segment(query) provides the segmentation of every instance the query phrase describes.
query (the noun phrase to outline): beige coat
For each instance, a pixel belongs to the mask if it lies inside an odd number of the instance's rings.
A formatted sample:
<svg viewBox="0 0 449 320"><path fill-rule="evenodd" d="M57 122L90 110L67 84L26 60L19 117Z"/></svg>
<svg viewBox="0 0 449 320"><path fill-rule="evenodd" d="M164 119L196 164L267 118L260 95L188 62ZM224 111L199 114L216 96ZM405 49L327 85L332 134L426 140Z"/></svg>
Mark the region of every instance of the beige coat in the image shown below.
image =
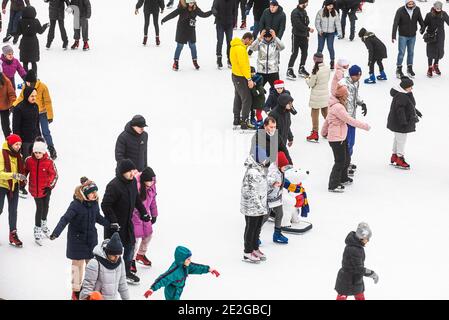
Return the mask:
<svg viewBox="0 0 449 320"><path fill-rule="evenodd" d="M319 63L319 70L316 75L311 74L311 76L305 80L311 90L309 106L314 109L319 109L324 108L328 106L329 96L329 91L330 69L323 63Z"/></svg>

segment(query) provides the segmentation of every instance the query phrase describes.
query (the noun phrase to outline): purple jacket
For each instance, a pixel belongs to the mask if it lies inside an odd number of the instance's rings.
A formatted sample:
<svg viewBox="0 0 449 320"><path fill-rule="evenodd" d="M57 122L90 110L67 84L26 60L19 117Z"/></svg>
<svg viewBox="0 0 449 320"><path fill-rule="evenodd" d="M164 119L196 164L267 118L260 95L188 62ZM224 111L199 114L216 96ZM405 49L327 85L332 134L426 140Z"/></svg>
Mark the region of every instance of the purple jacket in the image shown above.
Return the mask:
<svg viewBox="0 0 449 320"><path fill-rule="evenodd" d="M152 234L153 231L151 222L145 222L140 219L140 213L136 208L133 213L132 221L134 226L134 230L135 238L145 238ZM151 188L147 189L147 194L146 198L143 202L143 204L149 214L153 217L157 217L158 213L156 201L156 180L157 179L153 178L154 183ZM136 175L138 187L139 192L140 190L140 177L141 173Z"/></svg>
<svg viewBox="0 0 449 320"><path fill-rule="evenodd" d="M21 78L24 79L27 73L20 62L15 58L14 57L12 61L9 61L2 53L1 58L4 75L9 78L11 82L15 84L14 79L15 73L18 72Z"/></svg>

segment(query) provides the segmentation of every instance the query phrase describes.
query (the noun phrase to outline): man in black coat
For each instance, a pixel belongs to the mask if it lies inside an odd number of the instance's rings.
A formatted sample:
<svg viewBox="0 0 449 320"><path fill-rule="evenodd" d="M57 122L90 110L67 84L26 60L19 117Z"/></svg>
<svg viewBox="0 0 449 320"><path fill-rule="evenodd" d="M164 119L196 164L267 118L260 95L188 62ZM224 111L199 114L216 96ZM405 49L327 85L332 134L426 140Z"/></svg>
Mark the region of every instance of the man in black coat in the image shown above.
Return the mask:
<svg viewBox="0 0 449 320"><path fill-rule="evenodd" d="M109 229L105 229L105 239L110 238L114 232L118 231L122 242L124 246L124 252L123 257L125 264L127 280L132 283L137 283L141 280L131 272L131 264L133 259L135 242L134 228L132 220L133 212L135 208L139 211L141 219L146 222L150 221L151 217L147 212L139 196L136 179L134 177L134 171L136 168L133 162L127 158L119 162L116 169L116 177L108 183L101 206L103 212L106 218L111 224Z"/></svg>
<svg viewBox="0 0 449 320"><path fill-rule="evenodd" d="M58 22L61 35L61 38L63 42L63 49L66 50L68 45L68 39L66 30L64 25L65 5L68 6L70 5L69 0L44 0L45 2L49 2L49 11L50 27L47 40L46 48L49 49L53 40L55 36L55 30L56 24Z"/></svg>
<svg viewBox="0 0 449 320"><path fill-rule="evenodd" d="M11 0L9 20L8 26L5 38L4 37L3 42L7 42L14 36L13 42L15 45L18 41L19 35L17 34L17 30L19 21L22 16L22 12L25 6L30 6L30 0ZM9 0L2 0L2 13L6 15L6 7Z"/></svg>
<svg viewBox="0 0 449 320"><path fill-rule="evenodd" d="M342 264L342 268L339 270L336 282L335 289L338 293L337 300L346 300L348 296L355 296L355 300L365 300L364 293L365 288L364 286L363 277L371 277L376 285L380 277L373 271L364 267L365 256L364 247L373 235L367 223L361 222L358 226L356 232L352 231L348 234L345 241L346 245L343 255Z"/></svg>
<svg viewBox="0 0 449 320"><path fill-rule="evenodd" d="M277 0L271 0L269 8L265 9L260 20L259 30L274 30L278 38L281 40L285 31L286 23L286 16L282 8L279 4Z"/></svg>
<svg viewBox="0 0 449 320"><path fill-rule="evenodd" d="M71 47L72 50L79 48L80 33L82 28L82 35L84 44L83 49L84 51L89 50L88 39L89 41L88 28L88 21L91 17L91 5L90 0L71 0L71 6L77 6L79 10L80 15L80 19L78 29L74 28L74 38L75 42ZM76 25L73 26L76 27Z"/></svg>
<svg viewBox="0 0 449 320"><path fill-rule="evenodd" d="M307 77L310 75L305 69L305 65L307 58L308 54L309 34L314 32L314 29L309 27L310 20L305 9L308 5L308 0L298 0L298 6L293 10L291 14L292 32L292 53L288 65L287 78L292 80L296 80L296 75L294 74L293 67L295 62L298 55L299 49L301 49L301 58L299 70L298 72L300 76Z"/></svg>
<svg viewBox="0 0 449 320"><path fill-rule="evenodd" d="M294 137L291 130L291 116L290 114L293 108L292 104L294 99L287 93L284 93L279 96L277 106L268 114L276 120L276 126L279 131L279 135L283 142L288 142L288 146L291 147L293 143L293 139Z"/></svg>
<svg viewBox="0 0 449 320"><path fill-rule="evenodd" d="M137 170L141 172L147 165L147 151L148 133L143 130L147 127L145 118L140 115L135 115L126 125L124 130L117 138L115 149L115 158L117 162L124 159L131 159L136 166Z"/></svg>
<svg viewBox="0 0 449 320"><path fill-rule="evenodd" d="M258 36L260 30L260 20L264 11L269 7L270 1L268 0L249 0L246 7L247 12L248 14L252 7L253 9L254 22L253 31L253 37L255 40Z"/></svg>
<svg viewBox="0 0 449 320"><path fill-rule="evenodd" d="M224 36L226 36L227 53L227 63L229 68L231 66L229 52L230 54L230 43L232 39L233 35L233 31L234 15L237 10L234 0L214 0L212 8L212 12L215 17L216 30L217 34L217 43L216 48L217 62L217 66L220 70L223 66L222 59L222 48L223 44Z"/></svg>

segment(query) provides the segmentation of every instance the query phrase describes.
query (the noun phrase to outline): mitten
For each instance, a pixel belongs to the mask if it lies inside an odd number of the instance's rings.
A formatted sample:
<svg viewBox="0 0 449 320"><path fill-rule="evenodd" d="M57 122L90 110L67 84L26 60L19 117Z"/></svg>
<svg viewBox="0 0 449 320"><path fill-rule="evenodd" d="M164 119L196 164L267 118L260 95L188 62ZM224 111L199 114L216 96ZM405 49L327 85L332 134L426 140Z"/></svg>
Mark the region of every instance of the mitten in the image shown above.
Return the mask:
<svg viewBox="0 0 449 320"><path fill-rule="evenodd" d="M212 270L211 273L217 277L221 276L220 275L220 273L216 270Z"/></svg>
<svg viewBox="0 0 449 320"><path fill-rule="evenodd" d="M361 105L362 111L363 116L366 116L367 112L367 107L365 103L364 103Z"/></svg>
<svg viewBox="0 0 449 320"><path fill-rule="evenodd" d="M151 219L151 223L154 224L156 223L157 217L155 216L154 215Z"/></svg>
<svg viewBox="0 0 449 320"><path fill-rule="evenodd" d="M145 298L149 298L149 296L150 296L153 294L153 290L150 289L148 290L144 293Z"/></svg>
<svg viewBox="0 0 449 320"><path fill-rule="evenodd" d="M147 213L145 214L140 216L142 221L147 222L151 221L151 216Z"/></svg>

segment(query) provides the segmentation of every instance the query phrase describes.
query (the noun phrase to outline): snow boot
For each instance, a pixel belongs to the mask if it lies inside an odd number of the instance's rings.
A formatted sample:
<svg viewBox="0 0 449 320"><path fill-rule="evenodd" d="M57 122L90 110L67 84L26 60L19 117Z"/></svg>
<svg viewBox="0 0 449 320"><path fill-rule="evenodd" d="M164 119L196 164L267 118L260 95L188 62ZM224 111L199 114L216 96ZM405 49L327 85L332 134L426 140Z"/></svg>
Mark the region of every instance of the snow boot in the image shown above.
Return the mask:
<svg viewBox="0 0 449 320"><path fill-rule="evenodd" d="M75 40L74 44L71 46L72 51L73 50L78 49L79 45L79 40Z"/></svg>
<svg viewBox="0 0 449 320"><path fill-rule="evenodd" d="M5 37L4 39L3 37L3 43L9 42L9 41L13 36L11 34L7 34Z"/></svg>
<svg viewBox="0 0 449 320"><path fill-rule="evenodd" d="M142 44L145 46L146 46L148 37L146 36L144 36Z"/></svg>
<svg viewBox="0 0 449 320"><path fill-rule="evenodd" d="M156 46L160 46L160 37L158 36L156 36L155 41L156 42Z"/></svg>
<svg viewBox="0 0 449 320"><path fill-rule="evenodd" d="M43 235L44 235L48 238L50 238L51 232L47 225L47 220L41 220L41 230Z"/></svg>
<svg viewBox="0 0 449 320"><path fill-rule="evenodd" d="M346 188L342 185L338 185L337 187L332 189L330 188L327 190L330 192L339 193L343 193L345 189Z"/></svg>
<svg viewBox="0 0 449 320"><path fill-rule="evenodd" d="M364 82L366 84L374 84L376 83L376 79L374 74L370 74L369 78L365 79Z"/></svg>
<svg viewBox="0 0 449 320"><path fill-rule="evenodd" d="M238 117L234 116L233 125L234 128L238 127L239 125L240 127L241 121L240 117Z"/></svg>
<svg viewBox="0 0 449 320"><path fill-rule="evenodd" d="M433 66L429 66L428 69L427 73L427 77L431 78L433 75Z"/></svg>
<svg viewBox="0 0 449 320"><path fill-rule="evenodd" d="M243 130L254 130L255 128L251 123L249 120L250 119L245 119L247 120L242 120L240 124L240 129Z"/></svg>
<svg viewBox="0 0 449 320"><path fill-rule="evenodd" d="M403 79L401 78L405 76L404 75L402 71L402 66L397 66L396 73L396 77L399 79Z"/></svg>
<svg viewBox="0 0 449 320"><path fill-rule="evenodd" d="M19 39L19 37L21 36L17 35L15 36L14 36L13 40L13 44L16 45L18 43Z"/></svg>
<svg viewBox="0 0 449 320"><path fill-rule="evenodd" d="M144 255L137 254L136 256L136 260L134 260L146 266L151 266L152 264L150 260Z"/></svg>
<svg viewBox="0 0 449 320"><path fill-rule="evenodd" d="M313 130L312 132L311 130L311 134L305 139L309 142L313 142L317 143L319 139L319 137L318 132Z"/></svg>
<svg viewBox="0 0 449 320"><path fill-rule="evenodd" d="M133 260L131 261L130 272L135 274L136 272L137 274L136 260Z"/></svg>
<svg viewBox="0 0 449 320"><path fill-rule="evenodd" d="M333 70L335 69L335 65L334 60L331 60L330 63L330 69Z"/></svg>
<svg viewBox="0 0 449 320"><path fill-rule="evenodd" d="M140 278L134 274L130 272L130 273L126 275L126 281L130 284L139 284L140 282Z"/></svg>
<svg viewBox="0 0 449 320"><path fill-rule="evenodd" d="M246 29L247 25L246 27L246 21L244 20L242 20L242 22L240 26L241 31L242 30Z"/></svg>
<svg viewBox="0 0 449 320"><path fill-rule="evenodd" d="M49 154L50 152L50 157L52 160L56 160L57 157L57 153L54 147L55 146L48 146Z"/></svg>
<svg viewBox="0 0 449 320"><path fill-rule="evenodd" d="M286 75L287 79L292 80L296 80L297 78L293 70L293 68L288 68Z"/></svg>
<svg viewBox="0 0 449 320"><path fill-rule="evenodd" d="M357 166L354 164L350 163L349 168L350 169L351 169L355 171L357 170Z"/></svg>
<svg viewBox="0 0 449 320"><path fill-rule="evenodd" d="M34 226L34 238L37 245L42 246L43 243L42 238L42 232L41 227Z"/></svg>
<svg viewBox="0 0 449 320"><path fill-rule="evenodd" d="M408 170L410 169L410 165L406 162L404 157L402 156L398 156L395 163L395 167L402 169Z"/></svg>
<svg viewBox="0 0 449 320"><path fill-rule="evenodd" d="M91 49L90 48L88 42L89 41L84 41L83 50L83 51L87 51Z"/></svg>
<svg viewBox="0 0 449 320"><path fill-rule="evenodd" d="M220 71L223 67L222 58L222 56L217 56L217 67Z"/></svg>
<svg viewBox="0 0 449 320"><path fill-rule="evenodd" d="M408 65L407 68L407 73L410 78L414 78L416 74L415 74L413 70L413 66L412 65Z"/></svg>
<svg viewBox="0 0 449 320"><path fill-rule="evenodd" d="M390 163L392 164L396 163L398 157L397 154L392 154L392 155L390 159Z"/></svg>
<svg viewBox="0 0 449 320"><path fill-rule="evenodd" d="M299 76L305 78L309 77L310 75L306 70L304 66L300 66L298 73Z"/></svg>
<svg viewBox="0 0 449 320"><path fill-rule="evenodd" d="M9 240L10 244L16 247L22 248L23 244L20 240L17 233L17 230L14 230L10 232L9 236Z"/></svg>
<svg viewBox="0 0 449 320"><path fill-rule="evenodd" d="M62 45L63 50L67 50L68 44L68 40L65 40L63 43L63 47Z"/></svg>
<svg viewBox="0 0 449 320"><path fill-rule="evenodd" d="M243 257L243 261L251 263L260 263L260 258L255 255L253 251L252 253L244 253Z"/></svg>
<svg viewBox="0 0 449 320"><path fill-rule="evenodd" d="M78 291L72 291L71 301L72 300L79 300L79 298L80 292Z"/></svg>
<svg viewBox="0 0 449 320"><path fill-rule="evenodd" d="M254 250L253 252L261 261L265 261L267 258L265 254L260 251L260 249L256 249L258 250Z"/></svg>
<svg viewBox="0 0 449 320"><path fill-rule="evenodd" d="M174 71L178 71L179 69L179 60L176 60L175 58L172 68Z"/></svg>
<svg viewBox="0 0 449 320"><path fill-rule="evenodd" d="M387 77L384 71L382 71L381 70L380 75L377 76L377 80L382 81L387 80Z"/></svg>
<svg viewBox="0 0 449 320"><path fill-rule="evenodd" d="M200 67L197 62L197 59L193 59L192 61L194 66L197 71L198 69L199 71Z"/></svg>
<svg viewBox="0 0 449 320"><path fill-rule="evenodd" d="M283 244L288 244L288 238L287 238L279 231L275 231L273 235L273 242Z"/></svg>
<svg viewBox="0 0 449 320"><path fill-rule="evenodd" d="M353 183L353 179L349 178L348 178L340 183L343 185L351 185Z"/></svg>
<svg viewBox="0 0 449 320"><path fill-rule="evenodd" d="M439 68L438 64L434 64L433 67L433 69L436 75L437 74L439 76L441 76L441 72Z"/></svg>

